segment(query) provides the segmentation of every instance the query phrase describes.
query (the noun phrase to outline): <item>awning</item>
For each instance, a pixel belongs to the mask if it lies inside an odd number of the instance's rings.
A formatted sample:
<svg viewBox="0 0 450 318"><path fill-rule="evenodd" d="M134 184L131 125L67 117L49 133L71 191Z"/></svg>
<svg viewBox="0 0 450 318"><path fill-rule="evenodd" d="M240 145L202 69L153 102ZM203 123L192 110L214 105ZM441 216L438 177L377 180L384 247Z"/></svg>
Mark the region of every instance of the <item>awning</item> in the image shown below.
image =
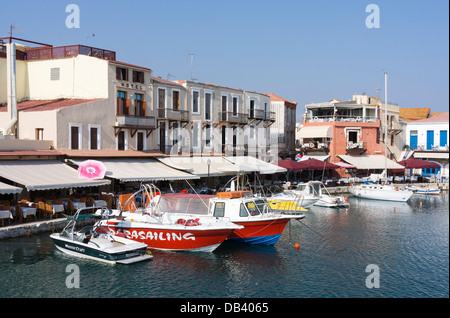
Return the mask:
<svg viewBox="0 0 450 318"><path fill-rule="evenodd" d="M305 155L299 160L302 161L310 159L308 158L315 159L323 161L327 160L330 156L328 155Z"/></svg>
<svg viewBox="0 0 450 318"><path fill-rule="evenodd" d="M38 161L0 161L0 176L4 178L25 186L28 191L44 190L68 188L83 187L90 187L110 184L110 180L97 180L83 179L79 178L76 170L59 161L53 160L42 160Z"/></svg>
<svg viewBox="0 0 450 318"><path fill-rule="evenodd" d="M130 182L163 181L167 181L191 179L199 179L199 177L186 172L177 170L167 166L155 159L97 159L105 165L107 169L106 176L117 179L123 182ZM76 165L84 160L72 160Z"/></svg>
<svg viewBox="0 0 450 318"><path fill-rule="evenodd" d="M262 174L284 173L288 170L284 168L271 163L266 162L251 156L230 156L228 157L223 157L228 161L240 166L244 168L249 167Z"/></svg>
<svg viewBox="0 0 450 318"><path fill-rule="evenodd" d="M23 189L18 187L13 186L5 183L0 182L0 194L16 194L21 193Z"/></svg>
<svg viewBox="0 0 450 318"><path fill-rule="evenodd" d="M419 152L415 151L413 155L414 158L425 159L449 159L449 153L447 152L440 152L434 151L436 152L431 151L425 152Z"/></svg>
<svg viewBox="0 0 450 318"><path fill-rule="evenodd" d="M213 176L232 175L236 173L235 168L233 164L226 160L222 157L214 156L196 156L190 157L172 156L170 157L162 158L158 158L159 161L168 166L172 168L189 172L197 176L202 177ZM209 168L209 175L208 172L208 166Z"/></svg>
<svg viewBox="0 0 450 318"><path fill-rule="evenodd" d="M373 169L385 169L385 157L382 155L361 155L357 156L345 155L338 155L341 159L350 164L356 166L357 169L366 169L364 170ZM387 165L386 169L404 169L403 166L389 159L386 159Z"/></svg>
<svg viewBox="0 0 450 318"><path fill-rule="evenodd" d="M307 138L331 138L332 136L332 126L305 126L307 127L302 127L299 132L299 137L300 139Z"/></svg>

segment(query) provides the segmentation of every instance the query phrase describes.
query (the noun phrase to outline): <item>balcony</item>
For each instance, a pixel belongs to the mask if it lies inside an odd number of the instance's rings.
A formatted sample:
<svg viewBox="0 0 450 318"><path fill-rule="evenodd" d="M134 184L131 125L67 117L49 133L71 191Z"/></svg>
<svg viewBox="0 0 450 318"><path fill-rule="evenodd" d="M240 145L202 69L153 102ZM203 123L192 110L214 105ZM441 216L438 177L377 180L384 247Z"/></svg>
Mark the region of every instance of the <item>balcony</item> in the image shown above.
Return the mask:
<svg viewBox="0 0 450 318"><path fill-rule="evenodd" d="M379 118L368 116L364 117L360 116L335 116L328 115L324 116L315 116L311 118L306 117L305 121L308 123L330 122L336 122L367 123L376 123L378 119Z"/></svg>
<svg viewBox="0 0 450 318"><path fill-rule="evenodd" d="M147 128L151 128L155 129L156 127L156 121L154 116L143 116L123 115L117 115L117 119L116 124L118 126L129 126Z"/></svg>
<svg viewBox="0 0 450 318"><path fill-rule="evenodd" d="M175 121L188 122L189 120L189 111L185 110L174 110L170 108L158 108L158 120L166 120Z"/></svg>
<svg viewBox="0 0 450 318"><path fill-rule="evenodd" d="M74 57L80 54L83 55L91 56L109 60L116 60L116 52L82 45L70 45L72 46L50 47L46 47L32 48L27 51L26 56L26 60L37 60L52 59L61 58Z"/></svg>
<svg viewBox="0 0 450 318"><path fill-rule="evenodd" d="M265 118L265 114L264 110L254 109L250 109L249 115L248 117L249 119L260 120L264 120Z"/></svg>
<svg viewBox="0 0 450 318"><path fill-rule="evenodd" d="M307 142L300 146L302 150L305 154L328 154L329 150L330 142L326 141L320 142L315 142L309 141L311 142Z"/></svg>
<svg viewBox="0 0 450 318"><path fill-rule="evenodd" d="M224 112L220 112L219 115L219 122L224 123L224 122L234 124L247 124L247 114L242 113Z"/></svg>
<svg viewBox="0 0 450 318"><path fill-rule="evenodd" d="M276 118L275 112L265 112L264 120L267 121L273 122L277 119Z"/></svg>
<svg viewBox="0 0 450 318"><path fill-rule="evenodd" d="M356 142L348 141L346 147L346 154L357 152L359 156L367 151L367 147L366 142Z"/></svg>

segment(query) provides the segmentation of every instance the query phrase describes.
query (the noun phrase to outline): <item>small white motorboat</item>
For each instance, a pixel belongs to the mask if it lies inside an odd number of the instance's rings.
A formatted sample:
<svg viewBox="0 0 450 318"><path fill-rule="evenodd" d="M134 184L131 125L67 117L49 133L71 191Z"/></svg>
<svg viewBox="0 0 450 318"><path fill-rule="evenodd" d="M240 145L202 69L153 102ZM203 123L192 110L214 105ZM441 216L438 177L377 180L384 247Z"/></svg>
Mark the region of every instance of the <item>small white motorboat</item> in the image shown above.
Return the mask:
<svg viewBox="0 0 450 318"><path fill-rule="evenodd" d="M96 215L92 214L81 214L82 211L89 209L100 209L101 212L107 209L98 207L79 208L73 216L65 216L69 219L68 223L60 233L54 233L50 235L58 250L66 254L83 258L91 259L113 264L119 263L124 264L129 264L151 259L153 257L147 249L147 245L143 243L137 242L114 234L107 228L96 224L92 226L86 226L79 230L75 229L77 222L87 218L103 219L104 212Z"/></svg>

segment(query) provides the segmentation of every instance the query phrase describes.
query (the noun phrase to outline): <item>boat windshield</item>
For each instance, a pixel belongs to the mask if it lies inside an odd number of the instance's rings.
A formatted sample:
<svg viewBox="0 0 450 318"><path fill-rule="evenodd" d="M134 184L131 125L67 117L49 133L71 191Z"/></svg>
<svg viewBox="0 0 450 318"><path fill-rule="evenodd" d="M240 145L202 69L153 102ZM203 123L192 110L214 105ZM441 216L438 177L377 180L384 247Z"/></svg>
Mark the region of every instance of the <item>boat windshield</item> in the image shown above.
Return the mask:
<svg viewBox="0 0 450 318"><path fill-rule="evenodd" d="M303 191L307 189L307 185L305 184L299 184L296 189L296 190Z"/></svg>
<svg viewBox="0 0 450 318"><path fill-rule="evenodd" d="M206 198L195 196L186 196L184 197L178 196L165 195L160 198L159 204L159 208L161 212L179 213L194 214L198 214L207 215L209 211L209 199L214 196L206 197Z"/></svg>
<svg viewBox="0 0 450 318"><path fill-rule="evenodd" d="M272 210L267 200L262 200L262 199L260 200L255 200L256 205L260 213L267 213L272 212Z"/></svg>

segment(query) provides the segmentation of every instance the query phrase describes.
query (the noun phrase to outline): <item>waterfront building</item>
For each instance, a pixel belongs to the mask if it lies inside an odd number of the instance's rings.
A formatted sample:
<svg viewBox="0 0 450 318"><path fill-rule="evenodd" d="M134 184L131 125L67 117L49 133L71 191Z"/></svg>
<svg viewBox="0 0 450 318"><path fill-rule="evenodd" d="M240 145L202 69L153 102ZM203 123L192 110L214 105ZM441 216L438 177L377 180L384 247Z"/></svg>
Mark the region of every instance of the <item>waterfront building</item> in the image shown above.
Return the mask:
<svg viewBox="0 0 450 318"><path fill-rule="evenodd" d="M366 160L385 157L385 142L388 152L387 156L391 159L398 160L405 142L401 135L403 130L399 115L399 107L394 104L387 104L387 120L385 120L385 107L380 98L367 95L354 95L351 101L343 101L335 99L328 102L307 104L305 113L303 117L303 125L300 129L298 136L300 140L299 146L302 155L313 156L323 160L328 160L333 163L344 161L357 165L362 163L361 156ZM397 168L396 164L391 162L390 167ZM387 137L385 133L385 121L387 125Z"/></svg>
<svg viewBox="0 0 450 318"><path fill-rule="evenodd" d="M297 103L288 100L270 92L268 95L271 99L271 108L274 113L275 122L271 126L271 144L278 144L278 155L282 160L288 157L293 158L296 153L295 151L296 129L296 111Z"/></svg>
<svg viewBox="0 0 450 318"><path fill-rule="evenodd" d="M434 116L423 119L408 122L406 126L406 142L410 146L405 156L417 158L439 163L442 167L438 168L422 169L422 175L435 177L435 176L447 178L448 180L449 172L449 138L448 134L449 130L449 111Z"/></svg>
<svg viewBox="0 0 450 318"><path fill-rule="evenodd" d="M151 107L150 81L152 70L148 68L117 61L115 52L101 49L78 45L54 47L48 45L33 47L17 45L13 42L2 45L4 52L15 46L14 54L0 54L0 88L8 87L0 91L0 125L3 137L12 136L21 139L52 140L56 149L113 149L124 150L128 149L145 150L155 149L156 134L151 134L156 128L156 113ZM15 71L10 71L13 59Z"/></svg>

